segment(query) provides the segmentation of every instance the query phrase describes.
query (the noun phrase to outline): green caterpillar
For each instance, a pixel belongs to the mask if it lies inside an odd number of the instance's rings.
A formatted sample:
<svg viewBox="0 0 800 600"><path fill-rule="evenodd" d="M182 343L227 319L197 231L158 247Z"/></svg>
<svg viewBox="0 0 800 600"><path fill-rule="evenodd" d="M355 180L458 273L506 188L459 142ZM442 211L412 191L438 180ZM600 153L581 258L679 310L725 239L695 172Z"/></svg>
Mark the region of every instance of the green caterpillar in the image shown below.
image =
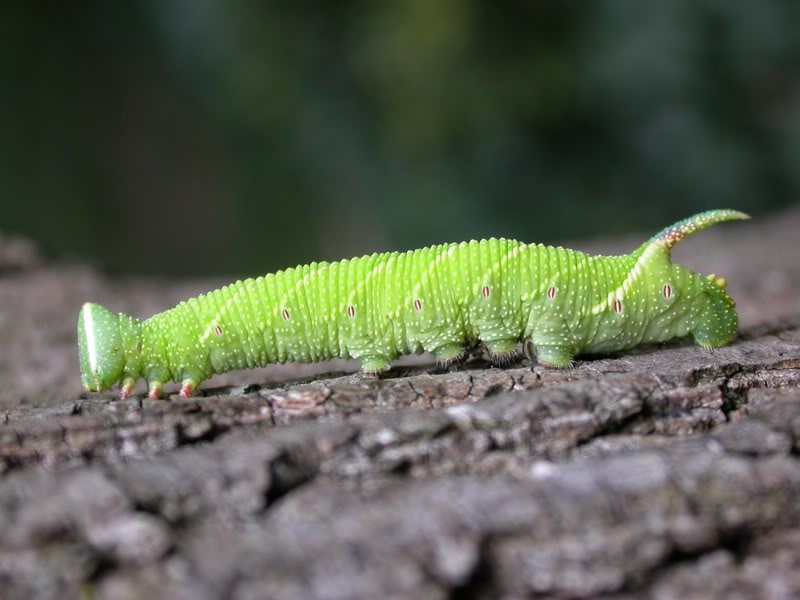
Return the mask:
<svg viewBox="0 0 800 600"><path fill-rule="evenodd" d="M576 251L503 239L446 244L403 253L383 253L330 263L314 263L235 283L182 303L143 322L92 303L84 304L79 314L78 333L82 384L87 391L106 390L121 382L120 398L127 398L139 377L147 381L150 397L159 398L164 382L181 381L181 394L188 397L211 374L284 362L313 362L339 357L361 359L363 373L383 372L399 356L428 350L443 364L458 360L479 340L500 361L514 353L520 341L533 349L540 363L553 367L569 367L577 354L611 352L691 334L697 343L707 348L725 345L735 336L738 320L734 302L725 291L725 280L700 275L671 262L671 249L685 237L719 222L749 218L744 212L715 210L699 214L668 227L627 256L592 256Z"/></svg>

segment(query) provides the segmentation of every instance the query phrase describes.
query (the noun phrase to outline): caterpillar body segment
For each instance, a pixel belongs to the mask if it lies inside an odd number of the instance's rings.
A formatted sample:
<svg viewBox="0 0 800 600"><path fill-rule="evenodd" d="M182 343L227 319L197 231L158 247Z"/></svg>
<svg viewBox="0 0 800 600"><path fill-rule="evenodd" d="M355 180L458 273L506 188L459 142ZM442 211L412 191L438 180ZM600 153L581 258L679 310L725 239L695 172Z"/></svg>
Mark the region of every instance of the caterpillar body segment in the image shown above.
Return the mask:
<svg viewBox="0 0 800 600"><path fill-rule="evenodd" d="M611 352L691 334L704 347L723 346L734 337L738 322L734 303L724 290L724 280L702 276L672 262L671 249L679 240L716 222L749 218L735 211L709 211L679 222L656 235L628 256L592 256L572 250L502 239L446 244L412 251L377 254L335 262L314 263L235 283L184 302L144 321L110 311L97 304L85 303L79 314L78 333L82 382L86 390L102 391L122 382L120 396L128 397L138 379L145 378L151 397L158 397L165 382L179 381L182 395L191 395L205 379L216 373L286 362L313 362L336 358L359 358L365 373L383 372L400 355L428 351L445 365L461 359L468 349L482 342L499 363L513 356L520 341L531 346L539 362L551 367L567 367L578 354Z"/></svg>

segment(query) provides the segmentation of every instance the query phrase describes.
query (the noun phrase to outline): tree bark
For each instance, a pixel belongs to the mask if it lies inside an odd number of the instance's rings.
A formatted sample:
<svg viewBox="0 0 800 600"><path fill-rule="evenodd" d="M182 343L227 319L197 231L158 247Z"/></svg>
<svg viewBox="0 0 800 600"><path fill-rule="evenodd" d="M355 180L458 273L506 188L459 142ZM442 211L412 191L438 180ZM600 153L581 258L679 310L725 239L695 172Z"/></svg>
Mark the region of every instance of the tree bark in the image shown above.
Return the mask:
<svg viewBox="0 0 800 600"><path fill-rule="evenodd" d="M4 598L491 598L558 597L661 598L800 597L800 271L791 253L799 212L733 229L737 235L710 235L697 253L730 280L743 317L743 330L732 345L710 352L684 341L579 362L576 368L557 372L520 361L506 368L493 368L479 357L454 373L423 364L401 367L383 379L361 379L350 374L263 371L236 373L194 399L116 401L108 394L78 395L73 323L81 300L123 297L142 316L213 282L165 286L143 281L108 281L85 269L31 266L0 274L0 300L9 308L0 341L8 352L0 366L0 595ZM42 298L47 289L59 289L58 298Z"/></svg>

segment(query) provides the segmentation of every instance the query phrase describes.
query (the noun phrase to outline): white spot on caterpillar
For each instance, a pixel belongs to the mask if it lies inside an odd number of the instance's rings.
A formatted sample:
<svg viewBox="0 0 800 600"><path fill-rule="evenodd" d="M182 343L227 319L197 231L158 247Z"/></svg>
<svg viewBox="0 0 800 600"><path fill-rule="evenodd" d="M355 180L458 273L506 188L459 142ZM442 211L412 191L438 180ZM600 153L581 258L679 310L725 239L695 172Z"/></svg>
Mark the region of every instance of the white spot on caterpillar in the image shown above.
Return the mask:
<svg viewBox="0 0 800 600"><path fill-rule="evenodd" d="M90 372L95 373L97 366L97 352L95 330L91 305L87 302L83 307L84 330L87 344L87 350Z"/></svg>

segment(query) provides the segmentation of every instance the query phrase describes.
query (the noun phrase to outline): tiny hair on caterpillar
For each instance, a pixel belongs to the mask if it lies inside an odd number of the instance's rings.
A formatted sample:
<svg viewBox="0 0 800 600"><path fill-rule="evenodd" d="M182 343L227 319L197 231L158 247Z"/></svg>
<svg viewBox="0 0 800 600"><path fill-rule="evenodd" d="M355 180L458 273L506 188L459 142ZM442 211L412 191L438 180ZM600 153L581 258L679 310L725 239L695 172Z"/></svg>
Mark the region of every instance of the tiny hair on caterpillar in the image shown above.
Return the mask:
<svg viewBox="0 0 800 600"><path fill-rule="evenodd" d="M78 328L81 380L86 391L105 391L121 383L120 398L128 398L140 377L146 381L150 398L158 398L166 381L180 382L182 396L190 396L204 380L217 373L287 362L314 362L338 358L361 360L362 373L382 373L398 356L427 351L445 365L459 360L480 341L500 363L515 353L519 342L530 348L540 364L555 368L570 367L576 355L609 353L689 335L701 346L711 348L728 344L736 334L738 319L733 299L725 292L725 280L712 275L703 276L671 261L671 249L687 236L721 222L750 218L734 210L710 210L668 226L626 256L593 256L573 250L496 238L433 246L412 251L380 253L334 262L317 262L234 283L187 301L143 321L87 301L79 311Z"/></svg>

